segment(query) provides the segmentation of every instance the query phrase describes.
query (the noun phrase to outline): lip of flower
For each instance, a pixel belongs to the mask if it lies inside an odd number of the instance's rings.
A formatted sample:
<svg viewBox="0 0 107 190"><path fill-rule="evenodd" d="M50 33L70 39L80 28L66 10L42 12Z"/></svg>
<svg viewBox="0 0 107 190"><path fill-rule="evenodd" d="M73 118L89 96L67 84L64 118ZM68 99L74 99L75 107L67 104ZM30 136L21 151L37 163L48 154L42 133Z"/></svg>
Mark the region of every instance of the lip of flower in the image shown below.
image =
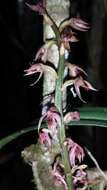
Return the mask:
<svg viewBox="0 0 107 190"><path fill-rule="evenodd" d="M50 72L56 80L58 77L57 73L56 72L51 66L45 65L41 63L37 63L39 64L34 64L30 66L31 67L23 71L25 72L24 76L36 74L34 73L40 73L40 74L37 80L32 84L30 85L32 86L36 84L40 79L42 77L43 73L48 72Z"/></svg>

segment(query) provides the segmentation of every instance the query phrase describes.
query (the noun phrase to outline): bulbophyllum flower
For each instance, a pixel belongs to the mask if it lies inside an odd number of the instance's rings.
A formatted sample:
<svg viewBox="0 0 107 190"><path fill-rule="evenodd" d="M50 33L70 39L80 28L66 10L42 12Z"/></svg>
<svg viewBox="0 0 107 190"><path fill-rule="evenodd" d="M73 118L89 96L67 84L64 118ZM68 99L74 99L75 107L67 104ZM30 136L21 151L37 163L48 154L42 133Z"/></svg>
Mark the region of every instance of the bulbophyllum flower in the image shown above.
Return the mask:
<svg viewBox="0 0 107 190"><path fill-rule="evenodd" d="M52 177L53 175L53 179L55 186L59 186L57 187L63 186L64 188L64 190L68 190L67 184L65 180L65 177L63 173L62 174L60 168L59 170L60 166L61 165L57 165L57 163L55 163L52 171L51 172Z"/></svg>
<svg viewBox="0 0 107 190"><path fill-rule="evenodd" d="M77 75L82 73L87 76L87 74L83 69L78 66L74 64L68 63L70 62L66 62L65 65L69 70L69 75L72 77L76 77Z"/></svg>
<svg viewBox="0 0 107 190"><path fill-rule="evenodd" d="M34 61L38 60L39 59L40 59L45 63L47 60L49 50L54 43L55 45L55 41L54 40L50 40L48 41L40 48L36 54Z"/></svg>
<svg viewBox="0 0 107 190"><path fill-rule="evenodd" d="M43 146L50 147L52 144L52 138L49 130L44 128L45 129L41 129L41 131L39 133L39 140L40 144L45 145Z"/></svg>
<svg viewBox="0 0 107 190"><path fill-rule="evenodd" d="M58 77L56 71L51 67L47 65L41 64L43 63L37 63L39 64L34 64L29 67L28 69L24 70L25 74L25 76L30 75L32 75L36 73L40 73L40 74L37 80L32 84L31 85L31 86L36 84L37 83L44 73L49 72L50 72L50 75L51 73L56 80Z"/></svg>
<svg viewBox="0 0 107 190"><path fill-rule="evenodd" d="M71 139L69 138L67 138L65 142L64 141L64 145L67 147L69 154L69 158L70 164L73 168L75 166L77 161L80 163L82 160L83 162L84 155L85 155L82 147L80 146Z"/></svg>
<svg viewBox="0 0 107 190"><path fill-rule="evenodd" d="M27 6L32 10L36 12L40 12L38 13L42 15L45 13L45 7L43 5L43 1L40 0L37 4L29 5L31 4L26 3Z"/></svg>
<svg viewBox="0 0 107 190"><path fill-rule="evenodd" d="M76 30L85 32L86 31L90 28L88 23L79 18L72 18L68 20L65 20L65 21L61 23L59 29L61 33L66 27L70 26L72 28L76 29Z"/></svg>
<svg viewBox="0 0 107 190"><path fill-rule="evenodd" d="M89 82L85 80L80 76L81 77L77 77L76 79L69 80L64 83L62 87L62 91L66 88L71 85L74 85L75 90L77 95L80 99L82 101L85 103L87 103L82 99L81 95L80 90L81 87L88 91L91 90L96 91L95 87L94 89L93 87Z"/></svg>
<svg viewBox="0 0 107 190"><path fill-rule="evenodd" d="M64 123L69 123L71 121L77 120L76 121L80 120L80 113L77 111L71 111L73 112L68 112L64 117Z"/></svg>
<svg viewBox="0 0 107 190"><path fill-rule="evenodd" d="M38 126L38 131L40 129L42 121L45 120L47 123L48 129L49 129L52 136L54 137L54 134L56 137L57 131L57 127L61 125L61 120L60 115L56 108L57 107L51 106L53 107L50 107L44 115L40 118Z"/></svg>

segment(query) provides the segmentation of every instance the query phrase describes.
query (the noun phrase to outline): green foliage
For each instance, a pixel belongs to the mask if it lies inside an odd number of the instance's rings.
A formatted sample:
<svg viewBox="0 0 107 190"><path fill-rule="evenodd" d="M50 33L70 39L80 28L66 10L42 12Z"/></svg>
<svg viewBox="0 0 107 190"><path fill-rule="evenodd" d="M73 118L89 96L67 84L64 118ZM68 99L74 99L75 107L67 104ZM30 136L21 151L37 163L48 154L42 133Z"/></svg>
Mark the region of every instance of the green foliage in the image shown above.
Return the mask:
<svg viewBox="0 0 107 190"><path fill-rule="evenodd" d="M84 108L79 108L80 112L80 120L78 121L73 121L67 124L67 126L84 126L88 127L86 126L95 127L107 127L107 108L103 107L82 107ZM21 136L32 131L37 130L37 125L32 125L31 127L23 129L23 130L16 132L8 136L1 139L0 142L0 149L1 149L6 145L20 136ZM42 125L43 127L43 124Z"/></svg>

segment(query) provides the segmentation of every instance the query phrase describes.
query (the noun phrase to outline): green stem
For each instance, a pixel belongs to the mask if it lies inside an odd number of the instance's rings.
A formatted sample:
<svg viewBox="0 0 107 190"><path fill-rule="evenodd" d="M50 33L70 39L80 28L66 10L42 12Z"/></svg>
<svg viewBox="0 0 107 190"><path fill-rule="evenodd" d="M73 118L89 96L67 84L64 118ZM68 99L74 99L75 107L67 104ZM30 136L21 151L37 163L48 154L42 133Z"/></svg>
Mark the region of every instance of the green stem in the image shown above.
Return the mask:
<svg viewBox="0 0 107 190"><path fill-rule="evenodd" d="M66 149L63 144L65 140L65 128L63 120L63 115L62 98L62 92L61 90L63 82L64 71L64 67L65 61L64 54L61 54L60 51L61 45L59 48L59 57L58 74L58 80L56 81L55 96L55 105L59 111L61 115L61 126L59 126L59 137L60 143L62 150L62 158L64 166L65 173L66 177L67 184L68 186L68 190L73 190L73 186L72 177L71 170L68 159L68 153Z"/></svg>

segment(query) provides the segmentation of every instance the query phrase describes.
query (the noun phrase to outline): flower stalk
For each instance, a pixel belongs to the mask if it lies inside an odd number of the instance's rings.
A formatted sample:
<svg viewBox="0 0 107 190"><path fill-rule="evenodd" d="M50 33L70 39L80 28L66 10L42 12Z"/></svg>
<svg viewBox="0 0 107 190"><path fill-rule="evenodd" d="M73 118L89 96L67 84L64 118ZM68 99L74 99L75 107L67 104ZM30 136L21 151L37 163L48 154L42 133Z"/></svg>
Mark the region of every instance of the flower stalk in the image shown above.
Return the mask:
<svg viewBox="0 0 107 190"><path fill-rule="evenodd" d="M59 126L59 138L60 144L62 151L62 161L64 165L64 169L66 177L67 184L68 186L68 190L73 190L73 186L71 170L68 159L68 153L66 149L63 144L65 140L66 135L65 133L65 129L63 117L63 112L62 97L63 99L62 94L62 90L61 90L62 88L64 75L65 63L65 52L63 44L62 43L59 47L59 59L58 70L57 75L58 73L58 78L56 82L55 93L55 105L58 109L61 115L61 126ZM58 40L59 42L59 39Z"/></svg>

